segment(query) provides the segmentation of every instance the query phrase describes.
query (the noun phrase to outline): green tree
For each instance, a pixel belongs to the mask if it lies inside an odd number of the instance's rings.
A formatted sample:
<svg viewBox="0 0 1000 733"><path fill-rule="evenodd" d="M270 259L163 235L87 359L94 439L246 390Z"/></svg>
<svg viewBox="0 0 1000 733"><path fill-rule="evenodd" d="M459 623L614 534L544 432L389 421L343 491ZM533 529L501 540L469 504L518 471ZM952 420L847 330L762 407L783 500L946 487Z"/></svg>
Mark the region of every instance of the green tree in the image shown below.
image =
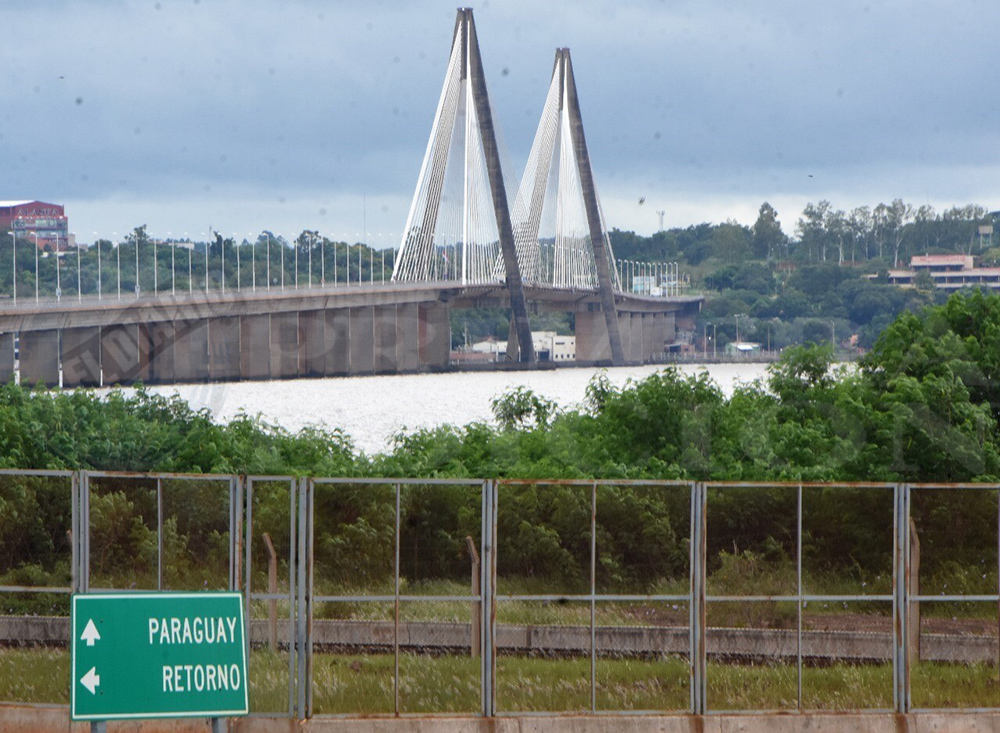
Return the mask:
<svg viewBox="0 0 1000 733"><path fill-rule="evenodd" d="M777 212L766 200L760 207L758 217L752 228L751 250L757 259L770 260L786 247L787 237L782 231Z"/></svg>

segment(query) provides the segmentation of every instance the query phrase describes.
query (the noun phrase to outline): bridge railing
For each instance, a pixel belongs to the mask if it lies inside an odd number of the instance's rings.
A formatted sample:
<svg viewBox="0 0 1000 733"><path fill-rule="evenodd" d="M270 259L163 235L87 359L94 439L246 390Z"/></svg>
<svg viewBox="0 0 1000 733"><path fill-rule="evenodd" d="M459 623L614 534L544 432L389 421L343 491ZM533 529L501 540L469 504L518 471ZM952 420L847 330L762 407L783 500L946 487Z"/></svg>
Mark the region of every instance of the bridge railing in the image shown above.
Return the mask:
<svg viewBox="0 0 1000 733"><path fill-rule="evenodd" d="M68 700L69 597L72 592L239 589L245 598L249 626L251 709L257 715L287 717L374 715L491 715L686 712L992 709L998 707L1000 488L994 484L946 485L799 483L746 484L651 481L576 481L312 478L3 470L0 484L0 701L64 706Z"/></svg>

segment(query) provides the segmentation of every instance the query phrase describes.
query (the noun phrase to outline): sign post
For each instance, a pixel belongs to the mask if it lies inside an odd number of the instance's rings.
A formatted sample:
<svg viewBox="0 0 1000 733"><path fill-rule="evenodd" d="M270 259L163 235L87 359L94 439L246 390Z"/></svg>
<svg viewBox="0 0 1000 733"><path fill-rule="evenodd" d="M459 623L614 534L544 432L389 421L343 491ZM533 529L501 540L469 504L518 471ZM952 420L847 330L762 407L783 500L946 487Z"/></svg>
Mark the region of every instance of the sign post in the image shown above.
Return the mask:
<svg viewBox="0 0 1000 733"><path fill-rule="evenodd" d="M247 646L242 600L239 593L134 593L118 594L73 595L72 603L71 718L82 721L177 717L222 718L248 714Z"/></svg>

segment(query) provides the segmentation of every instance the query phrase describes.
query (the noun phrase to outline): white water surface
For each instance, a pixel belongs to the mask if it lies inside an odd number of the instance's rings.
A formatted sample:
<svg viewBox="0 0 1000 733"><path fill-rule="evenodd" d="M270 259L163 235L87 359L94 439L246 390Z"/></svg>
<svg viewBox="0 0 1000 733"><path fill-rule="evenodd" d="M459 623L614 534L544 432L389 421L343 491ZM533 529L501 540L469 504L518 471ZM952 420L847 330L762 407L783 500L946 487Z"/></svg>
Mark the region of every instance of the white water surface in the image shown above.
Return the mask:
<svg viewBox="0 0 1000 733"><path fill-rule="evenodd" d="M227 422L243 411L294 432L311 425L344 430L357 450L372 454L389 449L394 434L447 424L463 425L475 421L492 419L491 400L520 385L527 388L565 408L582 404L586 388L594 376L603 371L614 385L620 386L629 380L640 380L662 368L658 366L606 368L563 368L539 371L470 372L202 384L146 387L151 394L178 395L195 409L208 408L216 421ZM678 368L685 374L706 373L729 396L737 384L748 384L765 375L767 364L739 364L683 365Z"/></svg>

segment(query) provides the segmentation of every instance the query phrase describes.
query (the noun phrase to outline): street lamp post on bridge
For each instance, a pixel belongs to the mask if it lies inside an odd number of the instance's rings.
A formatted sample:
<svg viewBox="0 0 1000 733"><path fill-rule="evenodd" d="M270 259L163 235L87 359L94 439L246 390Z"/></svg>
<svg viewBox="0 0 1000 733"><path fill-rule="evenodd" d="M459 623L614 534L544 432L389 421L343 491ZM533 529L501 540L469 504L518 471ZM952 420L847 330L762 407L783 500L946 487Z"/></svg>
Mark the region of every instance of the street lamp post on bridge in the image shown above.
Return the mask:
<svg viewBox="0 0 1000 733"><path fill-rule="evenodd" d="M13 301L15 307L17 304L16 271L16 230L12 229L9 233L13 239L12 254L12 279Z"/></svg>

